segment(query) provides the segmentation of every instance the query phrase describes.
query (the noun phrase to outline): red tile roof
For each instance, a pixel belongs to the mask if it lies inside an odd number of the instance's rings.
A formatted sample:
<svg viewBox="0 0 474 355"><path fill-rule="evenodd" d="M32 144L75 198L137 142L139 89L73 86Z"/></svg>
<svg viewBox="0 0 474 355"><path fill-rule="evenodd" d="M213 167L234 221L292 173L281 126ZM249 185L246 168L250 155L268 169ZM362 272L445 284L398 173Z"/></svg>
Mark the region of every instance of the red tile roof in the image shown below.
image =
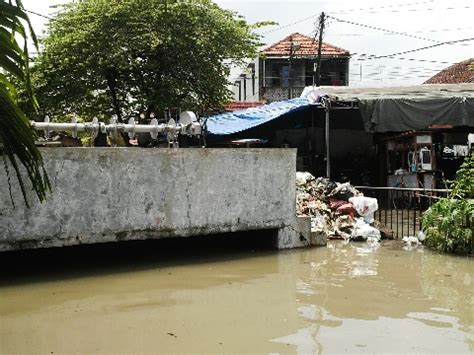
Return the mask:
<svg viewBox="0 0 474 355"><path fill-rule="evenodd" d="M425 82L424 84L450 84L467 83L474 82L474 72L470 71L469 68L470 64L474 62L474 57L464 61L453 65L443 70Z"/></svg>
<svg viewBox="0 0 474 355"><path fill-rule="evenodd" d="M301 46L298 50L294 50L293 54L296 56L316 56L317 54L319 42L311 37L296 32L275 43L262 51L267 56L289 56L291 43L297 43ZM345 57L350 56L349 51L323 42L322 45L322 56L327 57Z"/></svg>

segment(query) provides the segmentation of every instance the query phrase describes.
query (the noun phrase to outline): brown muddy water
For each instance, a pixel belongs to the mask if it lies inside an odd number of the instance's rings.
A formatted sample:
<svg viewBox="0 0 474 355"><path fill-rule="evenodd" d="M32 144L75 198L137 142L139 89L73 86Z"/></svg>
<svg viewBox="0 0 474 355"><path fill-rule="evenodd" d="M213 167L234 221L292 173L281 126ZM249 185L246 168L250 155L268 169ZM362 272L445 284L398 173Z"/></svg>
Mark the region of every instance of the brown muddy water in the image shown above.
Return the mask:
<svg viewBox="0 0 474 355"><path fill-rule="evenodd" d="M120 353L296 353L300 354L333 353L474 353L474 265L472 259L436 254L425 249L403 250L398 241L385 242L375 247L362 243L346 244L336 241L323 248L278 252L259 248L254 250L229 246L206 246L152 242L58 250L51 250L4 254L1 259L0 298L0 354Z"/></svg>

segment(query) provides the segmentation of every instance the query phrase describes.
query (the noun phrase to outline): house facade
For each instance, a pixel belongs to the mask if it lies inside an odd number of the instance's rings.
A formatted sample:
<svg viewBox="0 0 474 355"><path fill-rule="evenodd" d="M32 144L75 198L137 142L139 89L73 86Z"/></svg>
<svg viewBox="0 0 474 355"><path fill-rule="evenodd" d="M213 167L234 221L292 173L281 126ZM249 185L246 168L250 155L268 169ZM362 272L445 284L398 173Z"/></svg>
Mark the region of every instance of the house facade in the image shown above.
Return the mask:
<svg viewBox="0 0 474 355"><path fill-rule="evenodd" d="M298 33L293 33L263 50L259 58L249 59L241 66L230 66L229 88L233 94L233 104L248 103L259 103L283 100L300 96L305 86L316 84L316 77L318 42L311 37ZM321 50L320 86L349 86L349 65L350 53L346 50L327 43L322 43Z"/></svg>
<svg viewBox="0 0 474 355"><path fill-rule="evenodd" d="M298 33L293 33L263 50L262 55L258 62L258 72L259 100L267 102L276 101L298 97L306 86L313 85L317 82L316 78L318 51L318 41L308 36ZM346 50L323 42L321 46L320 86L349 86L349 67L350 53Z"/></svg>
<svg viewBox="0 0 474 355"><path fill-rule="evenodd" d="M233 100L236 107L240 107L239 103L258 103L260 100L258 76L259 58L245 60L243 64L238 66L234 65L230 65L229 89L233 94ZM248 105L242 105L246 107Z"/></svg>

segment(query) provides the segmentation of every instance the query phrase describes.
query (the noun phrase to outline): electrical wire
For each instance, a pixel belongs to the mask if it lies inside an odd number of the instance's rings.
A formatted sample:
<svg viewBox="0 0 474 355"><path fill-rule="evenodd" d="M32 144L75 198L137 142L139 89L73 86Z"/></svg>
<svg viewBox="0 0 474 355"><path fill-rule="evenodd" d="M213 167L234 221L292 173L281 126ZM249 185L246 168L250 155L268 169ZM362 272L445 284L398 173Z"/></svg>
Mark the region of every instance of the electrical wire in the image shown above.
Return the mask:
<svg viewBox="0 0 474 355"><path fill-rule="evenodd" d="M386 55L369 55L365 54L364 60L370 60L386 58L392 58L397 56L421 51L434 48L441 46L472 41L474 40L474 38L464 38L466 39L461 39L457 40L442 42L432 45L414 49ZM359 56L363 56L364 54L359 54Z"/></svg>
<svg viewBox="0 0 474 355"><path fill-rule="evenodd" d="M331 18L336 21L353 25L365 28L367 28L384 32L412 38L419 39L432 42L436 42L439 43L439 41L438 41L424 37L422 37L410 34L406 32L400 32L387 29L373 26L356 22L342 19L329 15L326 17Z"/></svg>
<svg viewBox="0 0 474 355"><path fill-rule="evenodd" d="M413 33L429 33L448 32L454 32L466 30L473 29L474 27L461 27L459 28L451 28L428 30L413 31ZM375 35L379 35L378 31L373 33L329 33L328 36L360 36Z"/></svg>
<svg viewBox="0 0 474 355"><path fill-rule="evenodd" d="M275 32L295 25L309 20L314 18L319 17L320 13L317 13L312 15L295 21L278 27L277 28L261 32L261 34L265 34ZM382 8L399 7L410 6L430 3L434 2L434 0L431 0L427 1L413 3L410 3L377 7L378 9ZM347 11L351 12L352 11L363 11L367 10L374 9L375 7L372 7L368 8L364 8L353 10L344 10L343 14ZM340 13L338 12L327 12L330 13Z"/></svg>
<svg viewBox="0 0 474 355"><path fill-rule="evenodd" d="M474 27L460 27L458 28L450 28L438 29L426 30L414 31L414 33L427 33L444 32L448 32L459 31L464 30L473 29Z"/></svg>
<svg viewBox="0 0 474 355"><path fill-rule="evenodd" d="M426 1L413 3L398 4L382 6L360 8L337 11L337 12L328 11L328 13L337 14L341 14L350 13L358 11L368 11L376 9L378 10L388 8L392 8L396 7L397 8L407 6L421 5L425 4L432 3L435 1L433 0L428 0L430 1Z"/></svg>
<svg viewBox="0 0 474 355"><path fill-rule="evenodd" d="M421 5L435 2L433 0L427 1L392 5L363 8L354 9L339 11L327 11L326 14L347 14L358 11L366 11L366 13L378 13L369 11L375 9L380 9L396 7L398 10L392 10L387 12L417 11L449 10L462 9L470 9L470 6L458 7L438 8L430 8L400 9L401 7L405 7L417 5ZM266 34L275 32L301 23L317 17L321 14L317 13L290 23L279 26L279 27L261 32L261 34Z"/></svg>
<svg viewBox="0 0 474 355"><path fill-rule="evenodd" d="M306 21L313 18L317 17L321 14L318 13L302 19L298 20L294 22L290 23L280 26L277 28L261 32L261 34L266 34L271 33L287 28L295 25Z"/></svg>
<svg viewBox="0 0 474 355"><path fill-rule="evenodd" d="M423 59L408 58L402 57L397 57L389 57L384 59L392 59L405 61L416 62L429 63L440 64L453 65L458 63L444 61L440 61ZM354 60L361 61L366 61L365 56L370 56L374 57L377 55L373 54L354 53L350 55L353 56L363 56L363 58L356 59Z"/></svg>
<svg viewBox="0 0 474 355"><path fill-rule="evenodd" d="M436 8L425 8L421 9L417 8L409 9L398 10L380 11L366 11L365 14L371 14L390 13L413 12L417 12L421 10L424 11L436 11L457 10L461 9L463 10L473 8L470 6L460 6L456 7ZM350 14L350 12L340 12L336 14Z"/></svg>
<svg viewBox="0 0 474 355"><path fill-rule="evenodd" d="M49 16L42 14L36 12L31 10L23 9L24 11L35 15L41 17L51 20L53 20L53 18Z"/></svg>

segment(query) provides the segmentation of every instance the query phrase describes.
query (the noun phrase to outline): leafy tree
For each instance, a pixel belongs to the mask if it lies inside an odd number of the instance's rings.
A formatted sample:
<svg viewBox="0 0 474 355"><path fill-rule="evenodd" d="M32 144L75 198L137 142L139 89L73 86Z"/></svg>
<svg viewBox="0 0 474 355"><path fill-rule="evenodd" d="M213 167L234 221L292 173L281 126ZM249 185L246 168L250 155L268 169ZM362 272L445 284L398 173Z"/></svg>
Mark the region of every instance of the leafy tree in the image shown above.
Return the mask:
<svg viewBox="0 0 474 355"><path fill-rule="evenodd" d="M20 0L16 0L14 4L3 0L0 4L0 151L8 178L10 193L13 203L10 181L10 166L15 171L24 199L27 205L26 188L22 178L21 164L24 168L40 201L44 200L50 187L48 178L43 165L42 157L34 142L34 135L28 120L18 106L17 101L17 87L13 84L13 80L20 85L27 94L28 99L34 110L38 107L32 92L30 80L28 51L27 46L27 34L24 24L28 24L31 36L36 44L36 38L30 24L27 16L24 11ZM23 48L19 45L17 38L22 39L24 43ZM6 162L8 157L10 165Z"/></svg>
<svg viewBox="0 0 474 355"><path fill-rule="evenodd" d="M209 0L85 0L80 2L67 4L50 24L43 42L44 48L34 67L34 82L38 95L50 115L62 116L67 113L74 112L85 117L115 115L121 120L137 112L160 112L167 107L181 107L202 112L220 106L229 99L226 76L230 73L225 60L238 62L247 57L255 57L259 44L259 36L251 31L257 27L248 24L234 12L224 10Z"/></svg>
<svg viewBox="0 0 474 355"><path fill-rule="evenodd" d="M423 226L427 237L425 242L427 246L440 251L462 254L469 254L474 252L474 227L473 223L474 219L474 152L466 158L456 175L456 179L451 185L452 190L448 198L442 198L432 206L423 214L422 219Z"/></svg>

